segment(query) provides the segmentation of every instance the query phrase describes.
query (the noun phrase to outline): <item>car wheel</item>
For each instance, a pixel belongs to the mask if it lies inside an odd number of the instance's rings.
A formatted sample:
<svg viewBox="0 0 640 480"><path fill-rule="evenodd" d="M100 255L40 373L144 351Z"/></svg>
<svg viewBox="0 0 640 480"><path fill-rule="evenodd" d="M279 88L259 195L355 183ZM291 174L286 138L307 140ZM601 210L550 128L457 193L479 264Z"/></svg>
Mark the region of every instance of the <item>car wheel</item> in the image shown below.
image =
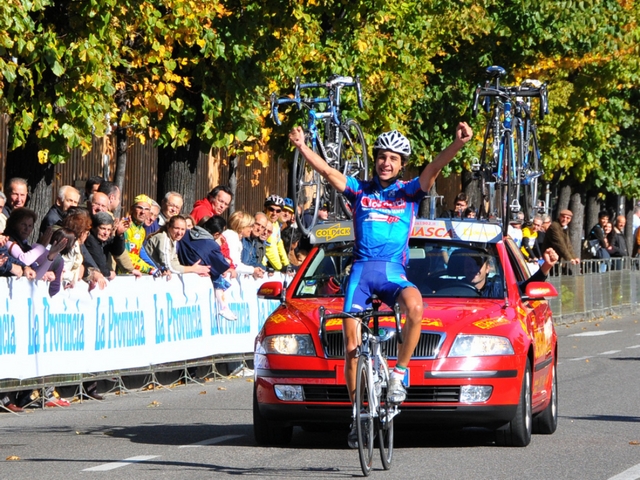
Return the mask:
<svg viewBox="0 0 640 480"><path fill-rule="evenodd" d="M257 443L263 446L286 445L291 442L293 427L284 425L279 422L270 421L264 418L260 412L255 390L254 389L253 400L253 418L254 436Z"/></svg>
<svg viewBox="0 0 640 480"><path fill-rule="evenodd" d="M523 379L519 404L518 404L515 417L506 425L496 431L496 444L502 446L524 447L530 443L532 431L532 410L531 387L531 368L529 360L527 358Z"/></svg>
<svg viewBox="0 0 640 480"><path fill-rule="evenodd" d="M554 363L552 370L551 398L548 406L534 418L533 428L533 432L537 434L552 434L557 430L558 412L557 379L556 372L556 367Z"/></svg>

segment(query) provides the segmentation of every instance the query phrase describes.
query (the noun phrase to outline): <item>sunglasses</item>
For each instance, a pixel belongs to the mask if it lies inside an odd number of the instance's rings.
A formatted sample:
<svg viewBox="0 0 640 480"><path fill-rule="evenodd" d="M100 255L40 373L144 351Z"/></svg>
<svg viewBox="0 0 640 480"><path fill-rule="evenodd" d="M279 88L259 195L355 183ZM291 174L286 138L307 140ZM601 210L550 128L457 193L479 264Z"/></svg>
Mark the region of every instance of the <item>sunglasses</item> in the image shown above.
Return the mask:
<svg viewBox="0 0 640 480"><path fill-rule="evenodd" d="M280 208L272 207L268 207L268 210L271 212L276 213L280 213L282 210Z"/></svg>

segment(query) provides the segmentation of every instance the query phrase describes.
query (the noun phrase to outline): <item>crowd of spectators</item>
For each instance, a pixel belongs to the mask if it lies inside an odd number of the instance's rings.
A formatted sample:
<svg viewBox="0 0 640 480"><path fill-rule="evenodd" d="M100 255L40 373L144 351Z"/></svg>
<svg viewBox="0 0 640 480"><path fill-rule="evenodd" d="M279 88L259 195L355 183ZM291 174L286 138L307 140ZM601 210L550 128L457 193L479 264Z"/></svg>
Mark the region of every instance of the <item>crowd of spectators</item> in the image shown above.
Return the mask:
<svg viewBox="0 0 640 480"><path fill-rule="evenodd" d="M211 279L216 295L219 315L230 321L238 319L225 300L225 292L245 276L260 280L276 272L291 273L304 259L308 250L303 249L293 216L293 202L277 195L268 196L264 204L264 211L254 213L235 211L227 222L223 216L231 203L232 193L227 186L217 186L203 199L197 201L188 215L183 212L184 200L179 192L168 192L159 203L145 194L137 194L124 217L116 218L115 213L120 207L121 193L117 185L100 177L87 179L83 193L68 184L58 190L55 202L39 222L35 212L27 207L29 199L27 181L20 178L10 179L6 193L0 192L0 276L47 281L51 297L68 288L104 289L118 275L169 277L173 274L196 274ZM18 413L40 396L37 390L1 395L0 406ZM70 403L59 396L54 389L48 389L44 403L48 406L66 406ZM100 400L94 384L84 385L83 394ZM39 225L38 235L33 233Z"/></svg>

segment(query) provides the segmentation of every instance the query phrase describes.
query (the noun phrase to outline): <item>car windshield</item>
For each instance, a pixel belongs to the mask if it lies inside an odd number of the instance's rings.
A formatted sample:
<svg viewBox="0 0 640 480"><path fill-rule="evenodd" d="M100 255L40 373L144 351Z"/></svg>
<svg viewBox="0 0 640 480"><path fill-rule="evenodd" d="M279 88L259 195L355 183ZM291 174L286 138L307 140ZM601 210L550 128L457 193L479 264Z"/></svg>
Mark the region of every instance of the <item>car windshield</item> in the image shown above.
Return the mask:
<svg viewBox="0 0 640 480"><path fill-rule="evenodd" d="M409 254L410 260L406 270L408 280L416 285L424 297L465 297L504 298L504 277L494 244L466 243L426 239L411 239ZM294 297L341 297L343 293L352 259L352 245L348 243L322 245L306 269L294 293Z"/></svg>

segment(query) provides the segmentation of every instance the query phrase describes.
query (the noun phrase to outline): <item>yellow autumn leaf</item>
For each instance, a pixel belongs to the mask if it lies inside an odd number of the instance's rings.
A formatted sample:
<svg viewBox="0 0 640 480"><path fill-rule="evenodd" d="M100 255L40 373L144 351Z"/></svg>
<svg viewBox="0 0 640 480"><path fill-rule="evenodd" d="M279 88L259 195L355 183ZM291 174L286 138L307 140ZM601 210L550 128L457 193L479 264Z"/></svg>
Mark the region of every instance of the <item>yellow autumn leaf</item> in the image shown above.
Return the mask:
<svg viewBox="0 0 640 480"><path fill-rule="evenodd" d="M48 161L48 157L49 151L46 149L38 151L38 160L40 164L46 164Z"/></svg>

